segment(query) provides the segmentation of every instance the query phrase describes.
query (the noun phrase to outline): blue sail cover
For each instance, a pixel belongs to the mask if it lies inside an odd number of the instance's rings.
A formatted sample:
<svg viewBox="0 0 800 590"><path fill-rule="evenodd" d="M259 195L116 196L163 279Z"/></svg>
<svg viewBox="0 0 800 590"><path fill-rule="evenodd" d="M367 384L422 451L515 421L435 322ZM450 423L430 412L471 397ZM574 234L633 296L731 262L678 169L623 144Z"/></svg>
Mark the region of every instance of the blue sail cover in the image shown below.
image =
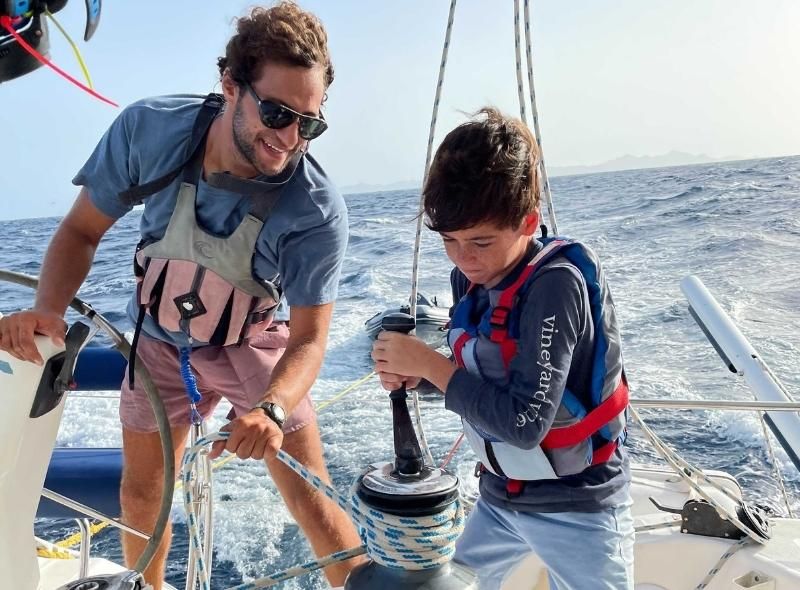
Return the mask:
<svg viewBox="0 0 800 590"><path fill-rule="evenodd" d="M55 448L48 469L44 487L113 517L119 517L121 513L119 495L122 464L122 450L118 448ZM79 355L74 375L77 391L119 391L127 363L126 359L116 349L103 347L86 347ZM37 518L74 518L86 516L43 497L40 501L37 513Z"/></svg>
<svg viewBox="0 0 800 590"><path fill-rule="evenodd" d="M53 453L46 477L44 487L90 507L112 517L119 517L121 513L119 495L122 466L122 450L118 448L56 448ZM42 497L38 505L37 518L77 518L86 516L66 507Z"/></svg>

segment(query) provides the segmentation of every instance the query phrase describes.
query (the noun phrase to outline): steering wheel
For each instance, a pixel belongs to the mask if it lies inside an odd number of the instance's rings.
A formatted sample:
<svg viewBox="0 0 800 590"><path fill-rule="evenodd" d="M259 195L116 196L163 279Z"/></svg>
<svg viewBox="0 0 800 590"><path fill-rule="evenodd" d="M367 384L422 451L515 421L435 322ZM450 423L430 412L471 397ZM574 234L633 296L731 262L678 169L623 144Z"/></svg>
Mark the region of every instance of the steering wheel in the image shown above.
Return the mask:
<svg viewBox="0 0 800 590"><path fill-rule="evenodd" d="M175 482L174 449L170 427L164 406L157 389L143 363L135 362L136 377L146 393L154 412L161 439L164 468L164 479L158 516L150 538L133 569L140 573L144 572L160 544L169 521ZM81 314L110 337L115 348L128 360L131 352L130 345L121 333L105 318L87 303L76 297L71 302L69 307ZM38 278L0 269L0 281L8 282L34 289L38 288Z"/></svg>

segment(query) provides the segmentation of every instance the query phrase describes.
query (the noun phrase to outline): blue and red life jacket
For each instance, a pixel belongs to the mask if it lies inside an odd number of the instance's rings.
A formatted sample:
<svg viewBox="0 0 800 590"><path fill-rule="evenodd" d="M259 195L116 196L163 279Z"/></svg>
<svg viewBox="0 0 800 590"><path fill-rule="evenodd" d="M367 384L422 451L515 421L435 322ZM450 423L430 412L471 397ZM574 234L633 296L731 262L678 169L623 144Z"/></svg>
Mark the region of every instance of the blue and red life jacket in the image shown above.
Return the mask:
<svg viewBox="0 0 800 590"><path fill-rule="evenodd" d="M448 340L457 364L474 374L494 383L508 381L511 360L516 356L519 336L520 309L518 303L536 279L548 266L565 263L577 269L586 289L595 339L589 391L575 392L565 389L552 427L538 446L528 451L496 439L467 420L462 420L466 437L486 469L510 480L527 481L567 476L582 472L587 467L608 461L624 439L629 392L623 369L619 335L613 303L596 255L583 244L567 238L542 238L544 247L524 268L511 284L502 289L488 289L490 306L476 319L476 302L472 286L458 303L452 318ZM548 337L546 324L542 334L544 343Z"/></svg>

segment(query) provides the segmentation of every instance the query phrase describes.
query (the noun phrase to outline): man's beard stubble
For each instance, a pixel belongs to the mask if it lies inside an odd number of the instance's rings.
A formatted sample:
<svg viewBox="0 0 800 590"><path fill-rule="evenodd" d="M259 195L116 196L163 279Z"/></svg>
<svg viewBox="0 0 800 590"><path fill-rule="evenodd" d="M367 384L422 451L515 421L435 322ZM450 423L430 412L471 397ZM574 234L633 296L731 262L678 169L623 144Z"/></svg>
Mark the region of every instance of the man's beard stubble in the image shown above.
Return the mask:
<svg viewBox="0 0 800 590"><path fill-rule="evenodd" d="M255 143L260 140L254 138L250 141L248 141L247 127L244 120L244 115L241 108L241 96L235 107L232 126L233 140L239 155L260 174L267 176L275 176L280 174L285 170L287 166L294 158L299 148L287 154L285 161L279 169L264 169L257 159Z"/></svg>

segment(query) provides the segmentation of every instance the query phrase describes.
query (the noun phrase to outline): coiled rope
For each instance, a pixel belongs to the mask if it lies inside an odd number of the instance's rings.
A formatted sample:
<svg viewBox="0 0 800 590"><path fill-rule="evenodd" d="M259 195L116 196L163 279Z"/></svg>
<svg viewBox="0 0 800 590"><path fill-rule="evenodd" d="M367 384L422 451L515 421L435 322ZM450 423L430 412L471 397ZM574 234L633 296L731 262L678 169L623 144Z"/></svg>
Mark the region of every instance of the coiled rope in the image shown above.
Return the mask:
<svg viewBox="0 0 800 590"><path fill-rule="evenodd" d="M284 451L278 450L278 459L349 514L359 528L364 544L349 550L337 552L323 558L311 561L257 580L233 587L228 590L247 590L270 587L285 580L317 570L339 561L343 561L365 553L379 565L400 570L422 570L434 568L449 561L455 552L455 542L463 529L465 517L460 501L457 499L440 513L429 516L401 517L385 513L363 503L356 494L361 477L356 479L346 497L311 472ZM219 432L199 439L187 452L184 458L182 475L185 506L190 537L190 554L196 561L201 590L210 590L209 577L201 543L197 509L190 484L196 458L206 445L228 438L229 432Z"/></svg>
<svg viewBox="0 0 800 590"><path fill-rule="evenodd" d="M204 421L198 410L197 405L203 399L197 387L196 378L191 368L190 357L191 349L188 347L179 348L180 372L189 401L191 416L191 421L193 425L199 425Z"/></svg>

